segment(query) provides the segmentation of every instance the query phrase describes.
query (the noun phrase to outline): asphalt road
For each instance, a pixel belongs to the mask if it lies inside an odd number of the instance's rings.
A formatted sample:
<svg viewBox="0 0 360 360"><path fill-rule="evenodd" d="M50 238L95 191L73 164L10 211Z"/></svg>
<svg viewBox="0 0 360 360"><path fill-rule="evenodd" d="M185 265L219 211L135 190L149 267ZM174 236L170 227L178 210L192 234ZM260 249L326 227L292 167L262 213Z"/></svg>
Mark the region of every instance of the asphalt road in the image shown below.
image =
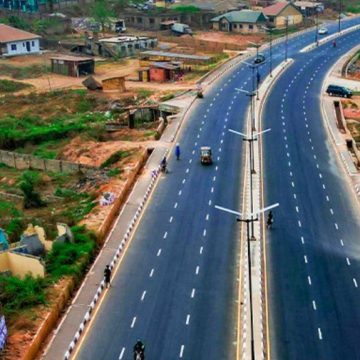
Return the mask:
<svg viewBox="0 0 360 360"><path fill-rule="evenodd" d="M360 298L360 245L359 240L360 224L355 197L348 184L334 153L329 135L325 129L320 108L320 96L323 79L331 67L342 55L360 42L360 30L338 39L336 50L331 44L326 44L311 52L294 56L294 63L277 83L267 100L263 117L264 127L271 127L272 131L265 138L264 150L265 158L265 184L267 203L279 201L281 206L275 211L275 226L269 233L267 246L269 255L268 272L270 280L270 328L272 351L271 359L282 359L353 360L360 359L360 309L358 305Z"/></svg>
<svg viewBox="0 0 360 360"><path fill-rule="evenodd" d="M234 359L235 324L237 307L235 294L237 283L236 253L239 224L230 217L224 216L214 208L214 204L221 204L230 208L240 208L243 148L241 139L227 132L228 127L242 131L248 99L244 94L234 92L235 88L249 89L251 85L251 73L245 65L239 65L221 78L216 84L206 91L204 99L196 101L179 137L182 154L180 162L170 157L169 165L170 173L162 176L146 210L129 249L113 280L113 285L107 294L78 353L77 359L131 359L131 349L138 337L145 341L147 359ZM207 167L201 166L199 160L199 147L207 144L213 148L214 165ZM290 56L312 41L315 35L311 33L292 40L288 50ZM273 47L274 66L282 60L284 44ZM274 194L269 194L270 198L278 197Z"/></svg>

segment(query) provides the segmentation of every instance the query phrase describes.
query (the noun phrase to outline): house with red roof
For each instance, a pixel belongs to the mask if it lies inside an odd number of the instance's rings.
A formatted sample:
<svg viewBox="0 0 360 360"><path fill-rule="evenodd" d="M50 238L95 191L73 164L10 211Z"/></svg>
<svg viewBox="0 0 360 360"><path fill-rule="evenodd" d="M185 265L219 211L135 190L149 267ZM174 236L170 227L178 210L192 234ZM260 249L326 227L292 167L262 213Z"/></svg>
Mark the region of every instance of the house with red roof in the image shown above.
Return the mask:
<svg viewBox="0 0 360 360"><path fill-rule="evenodd" d="M286 26L286 20L289 26L300 24L303 22L303 16L300 10L290 2L278 2L265 8L264 7L263 13L268 19L268 26L275 28L282 28Z"/></svg>
<svg viewBox="0 0 360 360"><path fill-rule="evenodd" d="M3 24L0 24L0 56L12 56L29 54L40 53L40 36Z"/></svg>

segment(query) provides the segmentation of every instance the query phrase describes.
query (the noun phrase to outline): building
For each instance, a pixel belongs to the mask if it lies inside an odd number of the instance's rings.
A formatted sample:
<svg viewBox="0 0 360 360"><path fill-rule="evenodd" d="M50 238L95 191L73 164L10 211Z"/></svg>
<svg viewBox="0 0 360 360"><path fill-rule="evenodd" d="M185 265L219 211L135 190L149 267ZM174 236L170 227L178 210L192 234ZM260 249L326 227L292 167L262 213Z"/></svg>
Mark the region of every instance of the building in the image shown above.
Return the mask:
<svg viewBox="0 0 360 360"><path fill-rule="evenodd" d="M211 19L213 25L213 29L221 31L232 32L247 33L251 33L262 32L267 20L263 13L259 11L246 10L237 11L229 12Z"/></svg>
<svg viewBox="0 0 360 360"><path fill-rule="evenodd" d="M181 63L171 62L155 62L150 65L149 72L149 79L152 83L153 81L157 82L161 82L176 81L180 77L182 72L181 69Z"/></svg>
<svg viewBox="0 0 360 360"><path fill-rule="evenodd" d="M0 55L5 56L12 56L29 54L40 53L40 44L39 42L41 37L37 35L3 24L0 24Z"/></svg>
<svg viewBox="0 0 360 360"><path fill-rule="evenodd" d="M303 16L301 12L293 3L285 2L279 2L274 4L263 9L263 13L265 14L268 19L268 26L275 28L282 28L286 26L286 18L289 26L303 23Z"/></svg>
<svg viewBox="0 0 360 360"><path fill-rule="evenodd" d="M294 4L302 13L305 17L314 16L318 13L322 13L324 11L324 7L323 3L319 2L301 1L295 1Z"/></svg>
<svg viewBox="0 0 360 360"><path fill-rule="evenodd" d="M103 56L117 56L122 57L131 56L141 51L148 49L152 49L156 47L158 42L157 38L153 37L141 36L119 36L115 37L107 38L100 39L96 41L97 49L94 53Z"/></svg>
<svg viewBox="0 0 360 360"><path fill-rule="evenodd" d="M95 66L95 62L93 58L89 57L80 57L64 55L62 56L51 57L51 71L54 73L75 77L85 76L89 75L94 74Z"/></svg>
<svg viewBox="0 0 360 360"><path fill-rule="evenodd" d="M199 65L199 64L203 65L208 63L211 58L208 56L195 55L179 53L168 52L162 51L146 51L140 53L140 66L148 66L152 62L181 62L185 66Z"/></svg>

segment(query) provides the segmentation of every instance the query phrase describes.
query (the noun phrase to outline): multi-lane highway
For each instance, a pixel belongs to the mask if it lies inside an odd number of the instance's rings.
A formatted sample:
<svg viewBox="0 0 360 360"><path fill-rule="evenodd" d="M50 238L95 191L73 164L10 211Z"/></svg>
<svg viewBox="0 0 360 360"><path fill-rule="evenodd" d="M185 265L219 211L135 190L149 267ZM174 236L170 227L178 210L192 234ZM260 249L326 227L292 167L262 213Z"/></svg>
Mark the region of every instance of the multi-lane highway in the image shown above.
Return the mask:
<svg viewBox="0 0 360 360"><path fill-rule="evenodd" d="M280 200L281 206L275 215L275 225L268 236L270 291L270 330L272 349L272 359L346 359L351 360L360 359L360 349L357 342L360 337L360 311L358 305L360 298L360 241L360 222L355 197L348 185L346 176L333 150L330 138L323 123L320 105L321 87L326 74L339 57L360 42L360 31L355 31L337 41L337 47L333 48L331 42L311 52L293 56L295 61L276 84L267 100L263 119L265 127L271 127L272 131L265 139L264 149L265 159L265 186L268 202Z"/></svg>
<svg viewBox="0 0 360 360"><path fill-rule="evenodd" d="M239 65L228 72L205 92L204 99L196 101L181 130L178 140L181 144L182 156L180 161L170 158L169 165L170 173L162 176L137 229L131 244L113 279L112 287L107 293L77 353L76 359L131 359L133 345L138 337L146 343L147 359L235 359L236 320L238 308L236 300L238 269L237 259L239 223L215 210L214 204L223 204L231 208L240 208L243 148L241 140L228 134L228 128L243 130L248 98L234 88L251 89L251 71L244 65ZM339 41L339 48L328 55L321 52L328 44L312 53L297 55L300 49L314 40L314 33L307 33L291 40L287 53L297 60L275 87L265 111L265 124L273 128L271 136L267 137L265 152L267 197L272 201L281 199L281 209L276 214L276 224L269 243L271 261L269 266L271 287L272 324L275 359L317 359L321 357L304 357L305 349L319 355L328 355L330 348L329 337L335 335L333 343L342 341L341 331L352 322L360 323L345 310L351 310L358 290L350 286L357 269L356 264L341 264L341 257L356 246L342 232L354 225L348 205L341 193L344 186L338 177L334 163L329 167L329 151L324 142L325 135L318 107L318 97L313 95L320 90L320 83L313 82L306 96L306 109L303 109L301 88L294 85L287 91L298 91L301 97L292 97L291 108L294 114L286 114L285 129L288 133L289 160L283 147L284 137L280 111L282 97L290 79L306 64L296 81L303 81L320 65L315 79L320 79L325 70L346 45ZM203 144L213 148L214 164L208 167L200 166L199 149ZM297 122L294 115L299 116L306 110L317 160L313 158L303 118ZM287 161L292 161L294 180L300 205L295 205ZM274 45L274 66L283 60L284 44ZM342 307L344 318L338 319L340 302L348 297L347 304ZM295 242L301 235L306 239L306 249ZM347 350L337 347L336 355L347 352L354 343L349 341ZM316 327L321 329L324 339L319 346ZM341 239L345 245L335 249L334 242ZM322 181L326 183L327 194L320 189ZM322 195L331 195L329 203L323 201ZM348 275L340 276L340 268L348 271ZM315 312L311 307L313 298L318 308ZM305 341L298 341L302 334L308 341L308 348ZM304 255L308 256L308 266L302 261ZM320 170L311 165L319 161ZM311 277L312 285L307 284L307 276ZM296 229L298 219L304 224ZM329 30L334 31L337 25L332 25ZM346 27L358 21L353 19ZM336 221L340 229L333 228ZM325 287L330 280L332 287ZM338 357L323 357L331 360Z"/></svg>

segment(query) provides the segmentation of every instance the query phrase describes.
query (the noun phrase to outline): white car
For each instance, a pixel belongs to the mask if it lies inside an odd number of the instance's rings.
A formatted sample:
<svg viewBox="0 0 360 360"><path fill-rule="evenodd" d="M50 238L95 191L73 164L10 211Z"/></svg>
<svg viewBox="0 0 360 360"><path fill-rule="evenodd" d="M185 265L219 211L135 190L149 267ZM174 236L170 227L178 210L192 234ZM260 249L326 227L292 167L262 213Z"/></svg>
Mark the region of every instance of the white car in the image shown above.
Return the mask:
<svg viewBox="0 0 360 360"><path fill-rule="evenodd" d="M328 33L328 29L324 27L323 27L319 29L318 32L319 35L324 35Z"/></svg>

